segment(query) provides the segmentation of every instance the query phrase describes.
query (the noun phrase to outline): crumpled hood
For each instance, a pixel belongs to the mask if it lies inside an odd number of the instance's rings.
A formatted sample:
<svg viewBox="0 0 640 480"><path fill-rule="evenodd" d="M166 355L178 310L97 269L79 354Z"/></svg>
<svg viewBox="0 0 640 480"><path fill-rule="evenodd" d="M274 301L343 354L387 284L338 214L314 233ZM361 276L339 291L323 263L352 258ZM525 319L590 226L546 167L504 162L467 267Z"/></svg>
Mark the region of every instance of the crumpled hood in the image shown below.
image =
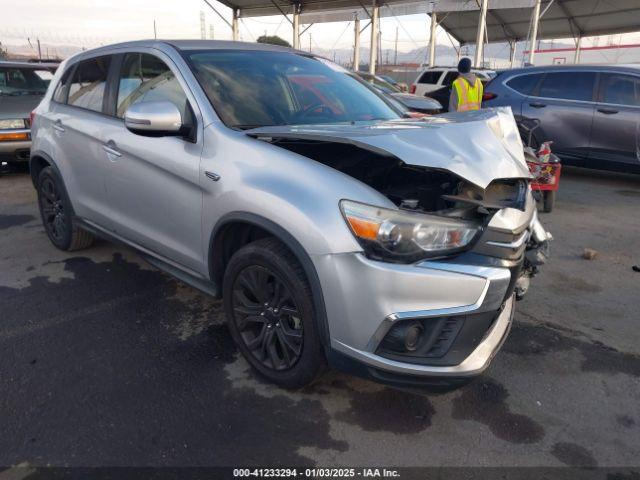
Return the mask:
<svg viewBox="0 0 640 480"><path fill-rule="evenodd" d="M484 189L495 179L526 178L530 176L524 157L522 143L510 106L469 112L448 114L418 119L403 119L360 124L307 125L263 127L244 131L248 135L255 137L270 137L327 141L352 144L381 154L394 156L411 165L447 170Z"/></svg>

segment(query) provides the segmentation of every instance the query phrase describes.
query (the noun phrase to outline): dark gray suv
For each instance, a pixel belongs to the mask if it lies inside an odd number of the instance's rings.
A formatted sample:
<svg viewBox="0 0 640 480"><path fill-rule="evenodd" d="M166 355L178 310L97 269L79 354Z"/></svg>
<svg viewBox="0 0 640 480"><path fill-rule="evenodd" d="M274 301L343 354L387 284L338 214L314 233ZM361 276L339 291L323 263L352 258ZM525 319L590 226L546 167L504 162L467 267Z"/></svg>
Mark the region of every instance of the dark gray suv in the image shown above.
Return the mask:
<svg viewBox="0 0 640 480"><path fill-rule="evenodd" d="M530 67L503 71L486 86L482 107L510 106L516 118L538 119L541 123L534 136L536 141L552 140L554 152L560 156L564 163L584 167L640 173L640 66L626 65L572 65L562 66Z"/></svg>

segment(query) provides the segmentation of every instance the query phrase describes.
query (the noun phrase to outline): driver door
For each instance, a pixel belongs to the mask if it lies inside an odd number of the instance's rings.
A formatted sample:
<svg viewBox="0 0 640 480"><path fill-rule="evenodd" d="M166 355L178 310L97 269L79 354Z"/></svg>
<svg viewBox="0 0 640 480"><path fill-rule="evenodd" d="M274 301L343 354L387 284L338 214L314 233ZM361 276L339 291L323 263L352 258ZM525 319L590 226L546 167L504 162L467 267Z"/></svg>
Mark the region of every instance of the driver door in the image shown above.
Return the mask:
<svg viewBox="0 0 640 480"><path fill-rule="evenodd" d="M113 228L117 234L165 258L197 272L203 272L202 224L202 192L199 182L199 167L202 149L202 128L191 138L176 136L151 137L135 134L125 128L123 117L128 107L141 102L169 101L175 104L181 112L183 125L191 124L196 129L195 103L188 98L179 74L169 67L170 59L163 59L154 54L137 52L124 54L117 78L117 96L114 115L103 132L103 154L107 163L106 186L108 201L112 210Z"/></svg>

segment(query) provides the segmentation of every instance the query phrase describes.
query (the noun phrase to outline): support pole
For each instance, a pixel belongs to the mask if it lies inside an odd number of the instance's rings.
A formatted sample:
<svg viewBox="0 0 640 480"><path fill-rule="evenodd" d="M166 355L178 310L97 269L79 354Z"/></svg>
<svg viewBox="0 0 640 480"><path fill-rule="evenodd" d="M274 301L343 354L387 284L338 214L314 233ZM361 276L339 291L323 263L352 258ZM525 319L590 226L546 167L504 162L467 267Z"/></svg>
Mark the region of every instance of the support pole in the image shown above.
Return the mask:
<svg viewBox="0 0 640 480"><path fill-rule="evenodd" d="M293 28L293 40L292 44L294 49L299 49L300 45L299 44L300 37L299 28L299 24L300 4L296 3L294 5L293 22L292 21Z"/></svg>
<svg viewBox="0 0 640 480"><path fill-rule="evenodd" d="M356 73L359 69L360 59L360 20L356 14L354 21L354 42L353 63L352 68Z"/></svg>
<svg viewBox="0 0 640 480"><path fill-rule="evenodd" d="M376 68L376 59L378 50L377 46L378 34L378 27L379 9L378 0L373 0L372 4L371 25L371 41L370 50L369 73L375 76Z"/></svg>
<svg viewBox="0 0 640 480"><path fill-rule="evenodd" d="M235 9L233 10L232 23L232 37L233 41L238 41L239 39L239 23L238 19L239 15L239 10Z"/></svg>
<svg viewBox="0 0 640 480"><path fill-rule="evenodd" d="M529 56L529 63L534 64L537 39L538 28L540 13L541 0L536 0L534 7L532 21L532 32L530 41Z"/></svg>
<svg viewBox="0 0 640 480"><path fill-rule="evenodd" d="M576 48L574 56L574 64L576 64L580 63L581 47L581 41L582 37L578 36L576 40Z"/></svg>
<svg viewBox="0 0 640 480"><path fill-rule="evenodd" d="M486 24L486 18L487 12L488 0L482 0L480 12L479 24L478 25L476 40L476 46L474 60L474 66L478 68L482 67L483 50L484 44Z"/></svg>
<svg viewBox="0 0 640 480"><path fill-rule="evenodd" d="M429 66L434 68L435 64L436 46L437 16L436 12L432 12L430 17L431 19L430 29L429 52Z"/></svg>
<svg viewBox="0 0 640 480"><path fill-rule="evenodd" d="M516 56L517 40L513 39L515 40L510 41L510 68L514 68L515 58Z"/></svg>

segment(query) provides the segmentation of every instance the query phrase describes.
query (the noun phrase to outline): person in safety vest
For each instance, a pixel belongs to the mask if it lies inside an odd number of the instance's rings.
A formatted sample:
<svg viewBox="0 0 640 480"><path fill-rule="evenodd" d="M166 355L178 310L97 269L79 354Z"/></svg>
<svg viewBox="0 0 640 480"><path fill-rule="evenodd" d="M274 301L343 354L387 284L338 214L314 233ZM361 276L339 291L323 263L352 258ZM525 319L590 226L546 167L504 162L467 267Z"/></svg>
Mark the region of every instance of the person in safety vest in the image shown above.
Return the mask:
<svg viewBox="0 0 640 480"><path fill-rule="evenodd" d="M449 112L462 111L477 110L481 108L481 104L483 93L483 86L480 80L475 74L471 73L471 60L468 58L463 58L459 61L458 68L459 75L452 85L449 104Z"/></svg>

